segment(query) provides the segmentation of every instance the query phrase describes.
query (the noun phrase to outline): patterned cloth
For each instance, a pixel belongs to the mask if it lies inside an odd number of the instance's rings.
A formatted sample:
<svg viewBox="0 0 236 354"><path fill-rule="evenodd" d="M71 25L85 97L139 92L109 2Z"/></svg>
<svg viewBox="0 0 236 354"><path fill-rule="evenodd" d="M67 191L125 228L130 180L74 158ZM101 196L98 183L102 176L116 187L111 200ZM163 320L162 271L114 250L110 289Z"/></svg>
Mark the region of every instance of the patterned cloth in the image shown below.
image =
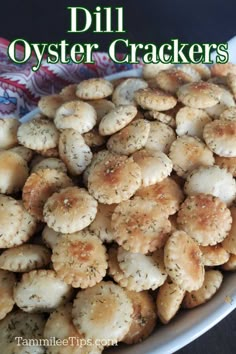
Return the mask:
<svg viewBox="0 0 236 354"><path fill-rule="evenodd" d="M25 64L15 64L8 58L7 49L9 43L7 40L0 38L0 117L11 117L20 118L36 107L40 96L51 94L59 92L62 88L71 83L77 83L84 79L95 77L100 77L122 71L140 67L141 64L134 65L128 64L116 64L110 60L108 54L104 53L94 53L93 58L96 64L47 64L45 61L37 72L33 72L31 69L35 62L33 57ZM24 50L19 46L17 48L17 56Z"/></svg>

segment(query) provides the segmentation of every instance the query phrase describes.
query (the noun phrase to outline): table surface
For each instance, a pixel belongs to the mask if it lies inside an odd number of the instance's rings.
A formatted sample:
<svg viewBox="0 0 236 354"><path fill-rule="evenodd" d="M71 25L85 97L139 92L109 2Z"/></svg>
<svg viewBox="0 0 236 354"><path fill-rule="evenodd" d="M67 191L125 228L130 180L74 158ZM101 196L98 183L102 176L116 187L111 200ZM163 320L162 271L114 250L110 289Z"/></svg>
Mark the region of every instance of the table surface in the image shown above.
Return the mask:
<svg viewBox="0 0 236 354"><path fill-rule="evenodd" d="M129 38L130 42L161 43L166 42L173 38L178 38L183 41L195 43L200 42L225 42L236 34L235 16L236 0L199 0L195 2L184 0L180 1L150 0L139 3L135 0L127 1L112 1L112 6L124 6L124 25L127 31L122 38ZM82 1L55 0L35 2L31 0L13 0L1 3L0 22L0 36L12 40L18 38L23 38L31 42L55 42L65 39L72 42L91 43L98 42L101 50L106 51L110 42L121 36L113 34L91 34L91 31L83 34L73 35L66 33L69 26L69 16L66 10L67 6L85 6ZM177 352L179 354L231 354L236 353L236 310L233 313L212 329L195 341ZM90 0L86 4L86 8L93 10L98 5L111 6L111 2L107 0L100 1Z"/></svg>

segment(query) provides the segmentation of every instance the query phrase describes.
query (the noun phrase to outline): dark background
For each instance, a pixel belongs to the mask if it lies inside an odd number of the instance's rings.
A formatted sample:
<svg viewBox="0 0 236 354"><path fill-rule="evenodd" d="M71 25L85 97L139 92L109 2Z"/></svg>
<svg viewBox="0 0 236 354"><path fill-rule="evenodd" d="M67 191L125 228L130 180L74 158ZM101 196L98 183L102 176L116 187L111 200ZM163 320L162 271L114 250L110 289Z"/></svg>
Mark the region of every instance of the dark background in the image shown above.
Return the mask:
<svg viewBox="0 0 236 354"><path fill-rule="evenodd" d="M168 42L173 37L185 42L214 42L218 43L227 41L236 34L236 0L171 0L142 0L110 1L102 0L98 1L60 0L36 1L16 0L6 1L1 1L0 20L0 36L10 40L18 38L23 38L30 42L60 42L63 38L72 43L92 43L97 42L100 46L100 50L106 51L113 40L117 38L128 38L131 42L160 43ZM121 36L120 34L94 34L90 31L82 34L73 34L67 33L69 26L69 13L66 6L83 6L90 10L94 10L97 5L104 6L124 6L124 26L127 32ZM180 354L231 354L236 353L236 311L203 336L178 352Z"/></svg>
<svg viewBox="0 0 236 354"><path fill-rule="evenodd" d="M90 0L86 1L82 0L44 0L40 1L28 0L2 0L0 14L0 35L10 40L18 38L23 38L31 42L57 42L66 38L69 42L89 43L99 42L101 50L107 50L110 42L116 38L120 38L121 34L94 34L90 32L79 34L70 34L65 32L69 29L69 13L66 6L83 6L90 10L94 10L97 5L104 6L124 6L124 26L127 30L127 34L123 34L123 38L128 38L132 42L151 42L155 43L166 42L173 38L177 38L182 41L191 42L222 42L226 41L236 34L236 0L230 0L144 0L140 1L136 0L111 1L105 0Z"/></svg>

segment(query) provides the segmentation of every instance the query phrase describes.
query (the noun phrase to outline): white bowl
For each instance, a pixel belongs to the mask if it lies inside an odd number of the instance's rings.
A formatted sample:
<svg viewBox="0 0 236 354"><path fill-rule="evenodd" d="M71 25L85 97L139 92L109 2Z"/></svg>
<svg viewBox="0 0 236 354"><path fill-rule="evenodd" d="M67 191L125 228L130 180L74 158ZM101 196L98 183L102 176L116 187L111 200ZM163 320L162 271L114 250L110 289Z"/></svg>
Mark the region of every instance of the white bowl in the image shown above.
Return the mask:
<svg viewBox="0 0 236 354"><path fill-rule="evenodd" d="M112 348L107 350L108 354L115 351L121 354L171 354L194 340L218 323L236 308L236 273L228 273L224 275L223 284L218 292L209 302L194 309L188 310L181 310L169 324L164 326L160 325L149 338L139 344L129 346L121 345L117 351ZM133 76L138 77L141 75L141 68L114 74L105 78L111 80L120 78ZM25 122L32 119L39 111L37 108L20 119L21 122Z"/></svg>

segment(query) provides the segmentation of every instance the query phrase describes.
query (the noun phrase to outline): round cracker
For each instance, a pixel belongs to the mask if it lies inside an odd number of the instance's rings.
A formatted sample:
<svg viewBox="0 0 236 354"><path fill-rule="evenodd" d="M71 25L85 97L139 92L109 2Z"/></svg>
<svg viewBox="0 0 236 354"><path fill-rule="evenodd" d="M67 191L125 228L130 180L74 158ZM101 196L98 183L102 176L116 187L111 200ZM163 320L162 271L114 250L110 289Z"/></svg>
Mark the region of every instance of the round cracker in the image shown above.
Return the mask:
<svg viewBox="0 0 236 354"><path fill-rule="evenodd" d="M185 290L182 289L170 279L168 278L163 285L159 288L156 300L157 310L158 317L159 317L162 323L167 324L175 315L178 311L181 305L183 298L184 298Z"/></svg>
<svg viewBox="0 0 236 354"><path fill-rule="evenodd" d="M33 151L30 149L23 146L16 146L12 148L9 150L16 153L21 157L28 163L30 162L33 156Z"/></svg>
<svg viewBox="0 0 236 354"><path fill-rule="evenodd" d="M236 121L224 120L216 120L207 124L204 128L203 136L206 143L211 150L216 154L220 156L227 157L236 157Z"/></svg>
<svg viewBox="0 0 236 354"><path fill-rule="evenodd" d="M51 259L51 254L49 250L45 246L33 244L29 244L27 243L4 251L0 256L0 268L14 272L27 272L38 268L42 268L46 266L50 263Z"/></svg>
<svg viewBox="0 0 236 354"><path fill-rule="evenodd" d="M221 89L222 93L220 98L219 103L211 107L207 108L206 107L206 112L214 119L218 119L221 115L228 107L235 106L235 102L233 96L228 90L229 89L225 88L221 87Z"/></svg>
<svg viewBox="0 0 236 354"><path fill-rule="evenodd" d="M209 116L204 110L188 107L183 107L177 112L176 117L176 132L178 136L186 135L193 136L197 137L201 139L203 138L203 130L206 124L210 122L211 122L211 118Z"/></svg>
<svg viewBox="0 0 236 354"><path fill-rule="evenodd" d="M171 109L176 106L177 102L176 98L170 94L165 92L158 89L144 88L146 89L140 89L136 91L134 96L137 103L139 105L144 109L161 111L165 111Z"/></svg>
<svg viewBox="0 0 236 354"><path fill-rule="evenodd" d="M25 207L28 212L39 220L43 220L43 207L45 203L52 194L62 188L65 188L72 185L71 179L64 173L60 171L53 169L41 169L36 172L31 174L27 180L23 188L22 198Z"/></svg>
<svg viewBox="0 0 236 354"><path fill-rule="evenodd" d="M130 287L132 290L139 291L151 289L154 290L161 286L165 282L167 275L164 264L163 257L163 250L161 249L156 251L151 255L146 255L138 253L132 253L125 250L121 247L118 248L117 258L119 266L123 272L125 276L130 279ZM132 278L132 284L131 282Z"/></svg>
<svg viewBox="0 0 236 354"><path fill-rule="evenodd" d="M146 254L149 252L153 252L158 248L163 247L169 235L171 229L171 225L164 210L161 209L161 205L157 205L154 201L150 201L146 199L142 199L139 197L135 197L131 200L121 202L115 209L112 215L112 219L111 224L113 232L113 237L116 242L126 250L132 252Z"/></svg>
<svg viewBox="0 0 236 354"><path fill-rule="evenodd" d="M43 114L49 118L53 119L55 115L56 111L64 102L64 97L61 95L55 94L53 95L52 95L41 97L38 103L38 107Z"/></svg>
<svg viewBox="0 0 236 354"><path fill-rule="evenodd" d="M232 218L232 223L231 228L228 235L227 236L224 240L222 244L225 250L231 254L232 254L236 255L236 206L232 206L230 209L231 214Z"/></svg>
<svg viewBox="0 0 236 354"><path fill-rule="evenodd" d="M73 129L77 131L81 134L85 133L89 131L96 125L97 115L95 109L89 104L85 102L77 100L78 101L72 101L65 103L57 110L55 115L54 122L56 126L59 130L68 129Z"/></svg>
<svg viewBox="0 0 236 354"><path fill-rule="evenodd" d="M200 249L202 253L202 259L204 266L213 267L221 265L227 262L228 261L230 256L228 252L223 248L221 244L218 244L214 246L200 246Z"/></svg>
<svg viewBox="0 0 236 354"><path fill-rule="evenodd" d="M230 254L230 258L229 259L226 263L221 266L221 268L225 271L235 271L236 269L236 255L232 254Z"/></svg>
<svg viewBox="0 0 236 354"><path fill-rule="evenodd" d="M106 249L99 238L87 230L85 230L72 234L68 234L62 235L53 249L53 253L52 258L53 266L59 278L76 288L80 287L83 288L91 287L100 282L106 274L106 270L108 266L107 261Z"/></svg>
<svg viewBox="0 0 236 354"><path fill-rule="evenodd" d="M232 203L236 196L236 183L233 177L226 169L222 169L217 166L210 166L206 167L201 167L197 169L192 171L188 176L184 188L186 195L195 195L199 193L211 194L214 196L218 197L229 206Z"/></svg>
<svg viewBox="0 0 236 354"><path fill-rule="evenodd" d="M140 149L144 147L147 141L149 135L150 129L150 125L148 121L143 119L137 119L132 122L124 128L115 134L110 137L107 143L107 147L109 151L119 154L129 155Z"/></svg>
<svg viewBox="0 0 236 354"><path fill-rule="evenodd" d="M76 95L77 84L71 84L66 86L60 91L59 95L60 94L65 102L73 101L79 98Z"/></svg>
<svg viewBox="0 0 236 354"><path fill-rule="evenodd" d="M183 307L188 309L196 307L205 303L211 299L219 289L221 285L223 280L223 276L221 272L217 270L210 270L205 272L205 278L202 287L197 290L191 292L187 292L185 295L183 302Z"/></svg>
<svg viewBox="0 0 236 354"><path fill-rule="evenodd" d="M175 140L171 146L169 156L173 163L173 168L178 176L186 178L189 173L195 169L201 166L212 166L214 163L214 159L212 151L199 139L195 137L185 135L180 137Z"/></svg>
<svg viewBox="0 0 236 354"><path fill-rule="evenodd" d="M51 249L53 249L58 242L62 234L58 232L57 232L50 228L46 225L43 230L42 233L42 239L46 246L50 248Z"/></svg>
<svg viewBox="0 0 236 354"><path fill-rule="evenodd" d="M160 63L153 63L145 64L144 62L143 69L143 75L144 79L148 80L149 79L155 78L156 76L160 71L169 69L173 67L173 64L169 63L164 63L158 62Z"/></svg>
<svg viewBox="0 0 236 354"><path fill-rule="evenodd" d="M28 273L24 273L20 281L16 285L14 289L14 299L18 307L25 311L30 313L37 312L50 312L54 310L59 306L67 302L71 298L72 292L72 288L67 284L57 277L55 272L52 270L47 270L44 269L40 270L33 270Z"/></svg>
<svg viewBox="0 0 236 354"><path fill-rule="evenodd" d="M55 126L52 122L47 119L43 118L34 119L22 124L19 128L17 134L18 142L22 145L33 150L38 150L38 151L51 149L57 147L59 138L59 133Z"/></svg>
<svg viewBox="0 0 236 354"><path fill-rule="evenodd" d="M192 81L196 82L201 80L201 77L197 70L195 70L194 66L191 66L187 64L184 64L180 66L179 69L190 76L192 79Z"/></svg>
<svg viewBox="0 0 236 354"><path fill-rule="evenodd" d="M179 209L179 207L184 198L184 194L178 184L171 178L166 177L163 181L147 187L143 187L138 190L134 195L141 197L141 198L155 201L159 205L161 205L162 209L165 209L167 215L171 215L175 214Z"/></svg>
<svg viewBox="0 0 236 354"><path fill-rule="evenodd" d="M91 148L97 148L103 146L106 142L106 137L100 135L97 128L94 128L88 132L84 134L83 133L83 137L85 144Z"/></svg>
<svg viewBox="0 0 236 354"><path fill-rule="evenodd" d="M101 354L102 350L101 346L97 346L89 341L89 344L86 344L86 340L83 334L76 329L72 321L72 305L70 302L65 305L61 306L51 313L45 325L44 332L44 338L49 340L53 338L56 338L64 343L60 348L60 354ZM58 354L58 346L53 346L49 345L51 346L47 346L47 354Z"/></svg>
<svg viewBox="0 0 236 354"><path fill-rule="evenodd" d="M27 164L25 160L21 156L16 153L9 150L0 151L0 193L11 194L15 193L20 191L24 185L28 177L28 173L29 173Z"/></svg>
<svg viewBox="0 0 236 354"><path fill-rule="evenodd" d="M67 173L67 169L66 166L63 161L57 158L52 157L50 158L45 158L34 165L31 170L31 173L34 173L42 169L52 169L60 171L64 173Z"/></svg>
<svg viewBox="0 0 236 354"><path fill-rule="evenodd" d="M211 72L210 68L206 65L201 63L197 64L184 64L181 68L183 71L183 66L186 67L190 67L194 69L200 76L202 80L208 80L211 76Z"/></svg>
<svg viewBox="0 0 236 354"><path fill-rule="evenodd" d="M66 233L73 233L81 230L88 226L95 218L97 211L97 202L85 189L76 187L68 187L63 189L49 197L44 206L43 211L44 220L48 226L57 232Z"/></svg>
<svg viewBox="0 0 236 354"><path fill-rule="evenodd" d="M225 120L229 120L236 121L236 107L234 106L235 107L230 107L226 109L221 113L220 118L220 119Z"/></svg>
<svg viewBox="0 0 236 354"><path fill-rule="evenodd" d="M152 122L150 122L150 130L148 138L146 143L145 148L149 150L161 151L166 154L168 155L171 144L175 141L176 137L176 135L173 129L167 125L163 123L156 121Z"/></svg>
<svg viewBox="0 0 236 354"><path fill-rule="evenodd" d="M88 187L89 193L95 197L100 203L109 204L118 203L131 197L141 185L141 171L139 166L130 158L110 153L100 161L98 160L93 166L90 171L88 178Z"/></svg>
<svg viewBox="0 0 236 354"><path fill-rule="evenodd" d="M83 333L84 333L85 337L90 338L93 340L99 339L121 341L128 331L132 322L133 305L131 301L123 289L119 286L110 281L106 282L102 281L94 287L78 292L73 304L72 313L73 322L76 328Z"/></svg>
<svg viewBox="0 0 236 354"><path fill-rule="evenodd" d="M157 75L155 81L156 79L157 86L161 88L163 90L170 93L175 94L180 87L185 84L190 83L194 81L192 76L183 71L179 68L171 68L171 69L160 71Z"/></svg>
<svg viewBox="0 0 236 354"><path fill-rule="evenodd" d="M15 302L13 298L13 290L16 280L15 274L6 270L0 269L0 291L1 295L0 300L0 320L1 320L6 317L7 314L12 310L15 303Z"/></svg>
<svg viewBox="0 0 236 354"><path fill-rule="evenodd" d="M118 262L117 256L118 252L118 248L115 246L113 246L109 248L108 253L108 275L113 278L115 282L119 284L122 287L126 288L130 290L135 290L132 288L133 282L133 278L126 275L125 274L121 269Z"/></svg>
<svg viewBox="0 0 236 354"><path fill-rule="evenodd" d="M226 78L226 81L234 97L235 100L236 96L236 73L229 73Z"/></svg>
<svg viewBox="0 0 236 354"><path fill-rule="evenodd" d="M11 118L0 118L0 149L8 149L16 145L17 145L17 131L20 124L20 123L17 119Z"/></svg>
<svg viewBox="0 0 236 354"><path fill-rule="evenodd" d="M213 64L210 69L211 69L211 72L212 76L216 77L220 76L218 77L226 76L230 73L236 73L236 65L232 63L228 62L230 63L218 64Z"/></svg>
<svg viewBox="0 0 236 354"><path fill-rule="evenodd" d="M132 156L135 162L140 166L142 175L142 186L145 187L160 182L170 175L173 167L172 161L161 151L156 151L143 149L134 153Z"/></svg>
<svg viewBox="0 0 236 354"><path fill-rule="evenodd" d="M179 101L188 106L194 108L204 109L213 106L219 102L222 94L221 88L214 84L207 82L200 82L187 84L182 86L178 89L177 94Z"/></svg>
<svg viewBox="0 0 236 354"><path fill-rule="evenodd" d="M180 229L184 231L194 239L198 243L203 246L216 245L224 240L231 228L232 218L229 210L226 206L226 204L216 197L202 193L187 198L181 206L178 215L177 221Z"/></svg>
<svg viewBox="0 0 236 354"><path fill-rule="evenodd" d="M92 158L92 154L91 150L84 140L81 134L77 131L73 129L66 129L60 134L59 145L59 153L60 157L66 165L69 171L73 175L80 175L86 168L91 162Z"/></svg>
<svg viewBox="0 0 236 354"><path fill-rule="evenodd" d="M20 200L19 203L21 205L22 213L21 221L16 233L11 237L5 237L7 236L1 238L2 246L4 248L10 248L16 246L21 245L30 239L36 231L37 227L37 222L35 218L29 214L25 208L24 209L23 204Z"/></svg>
<svg viewBox="0 0 236 354"><path fill-rule="evenodd" d="M235 177L236 177L236 157L227 157L217 156L216 154L215 159L215 164L219 166L220 168L225 169Z"/></svg>
<svg viewBox="0 0 236 354"><path fill-rule="evenodd" d="M127 344L133 344L138 343L142 341L148 337L153 331L156 324L157 317L155 304L151 295L146 291L139 292L129 291L125 291L131 301L134 309L132 316L132 322L128 332L121 341Z"/></svg>
<svg viewBox="0 0 236 354"><path fill-rule="evenodd" d="M57 157L59 156L58 152L58 148L56 147L57 148L47 149L39 150L35 150L36 152L44 157Z"/></svg>
<svg viewBox="0 0 236 354"><path fill-rule="evenodd" d="M98 99L96 100L90 100L89 103L95 110L97 114L97 124L99 124L102 118L112 110L116 107L115 106L114 103L106 99Z"/></svg>
<svg viewBox="0 0 236 354"><path fill-rule="evenodd" d="M115 105L135 105L136 103L135 99L134 98L136 91L140 89L144 89L148 87L148 86L147 82L142 79L138 78L128 78L120 83L114 90L112 97L112 100Z"/></svg>
<svg viewBox="0 0 236 354"><path fill-rule="evenodd" d="M83 182L86 187L88 187L88 179L89 175L93 169L97 162L102 161L105 157L110 156L110 152L107 150L101 150L93 155L91 162L86 168L83 173Z"/></svg>
<svg viewBox="0 0 236 354"><path fill-rule="evenodd" d="M111 95L113 91L113 86L111 82L102 78L92 78L83 81L77 85L76 94L76 96L83 100L89 100L100 99L105 98Z"/></svg>
<svg viewBox="0 0 236 354"><path fill-rule="evenodd" d="M111 218L115 208L118 204L110 204L112 205L98 203L97 213L95 218L93 222L89 225L89 230L101 239L102 242L111 242L115 239L114 238L111 225Z"/></svg>
<svg viewBox="0 0 236 354"><path fill-rule="evenodd" d="M150 110L146 112L145 113L145 117L147 117L147 119L154 119L162 123L164 123L170 126L170 127L174 128L176 127L175 116L177 111L176 110L176 105L175 108L164 112L160 112L155 110Z"/></svg>
<svg viewBox="0 0 236 354"><path fill-rule="evenodd" d="M170 237L167 241L164 250L164 262L166 270L172 281L178 285L182 289L187 291L191 291L199 289L202 285L204 280L204 273L205 273L201 258L201 252L199 247L197 243L187 234L183 231L175 231Z"/></svg>
<svg viewBox="0 0 236 354"><path fill-rule="evenodd" d="M0 235L0 248L4 248L15 235L19 229L21 224L21 222L23 215L23 210L19 202L16 200L10 197L3 195L0 194L0 222L1 228Z"/></svg>
<svg viewBox="0 0 236 354"><path fill-rule="evenodd" d="M0 337L1 349L2 353L7 354L21 354L25 353L30 354L45 354L45 349L43 345L40 345L40 341L43 337L43 330L45 323L45 318L43 314L31 314L18 310L10 312L0 323ZM35 340L35 345L22 345L22 340L26 340L28 343L33 343L29 341Z"/></svg>
<svg viewBox="0 0 236 354"><path fill-rule="evenodd" d="M117 132L123 128L131 122L136 115L137 113L137 108L133 105L121 105L116 107L104 116L101 120L99 126L99 132L101 136L111 135Z"/></svg>

